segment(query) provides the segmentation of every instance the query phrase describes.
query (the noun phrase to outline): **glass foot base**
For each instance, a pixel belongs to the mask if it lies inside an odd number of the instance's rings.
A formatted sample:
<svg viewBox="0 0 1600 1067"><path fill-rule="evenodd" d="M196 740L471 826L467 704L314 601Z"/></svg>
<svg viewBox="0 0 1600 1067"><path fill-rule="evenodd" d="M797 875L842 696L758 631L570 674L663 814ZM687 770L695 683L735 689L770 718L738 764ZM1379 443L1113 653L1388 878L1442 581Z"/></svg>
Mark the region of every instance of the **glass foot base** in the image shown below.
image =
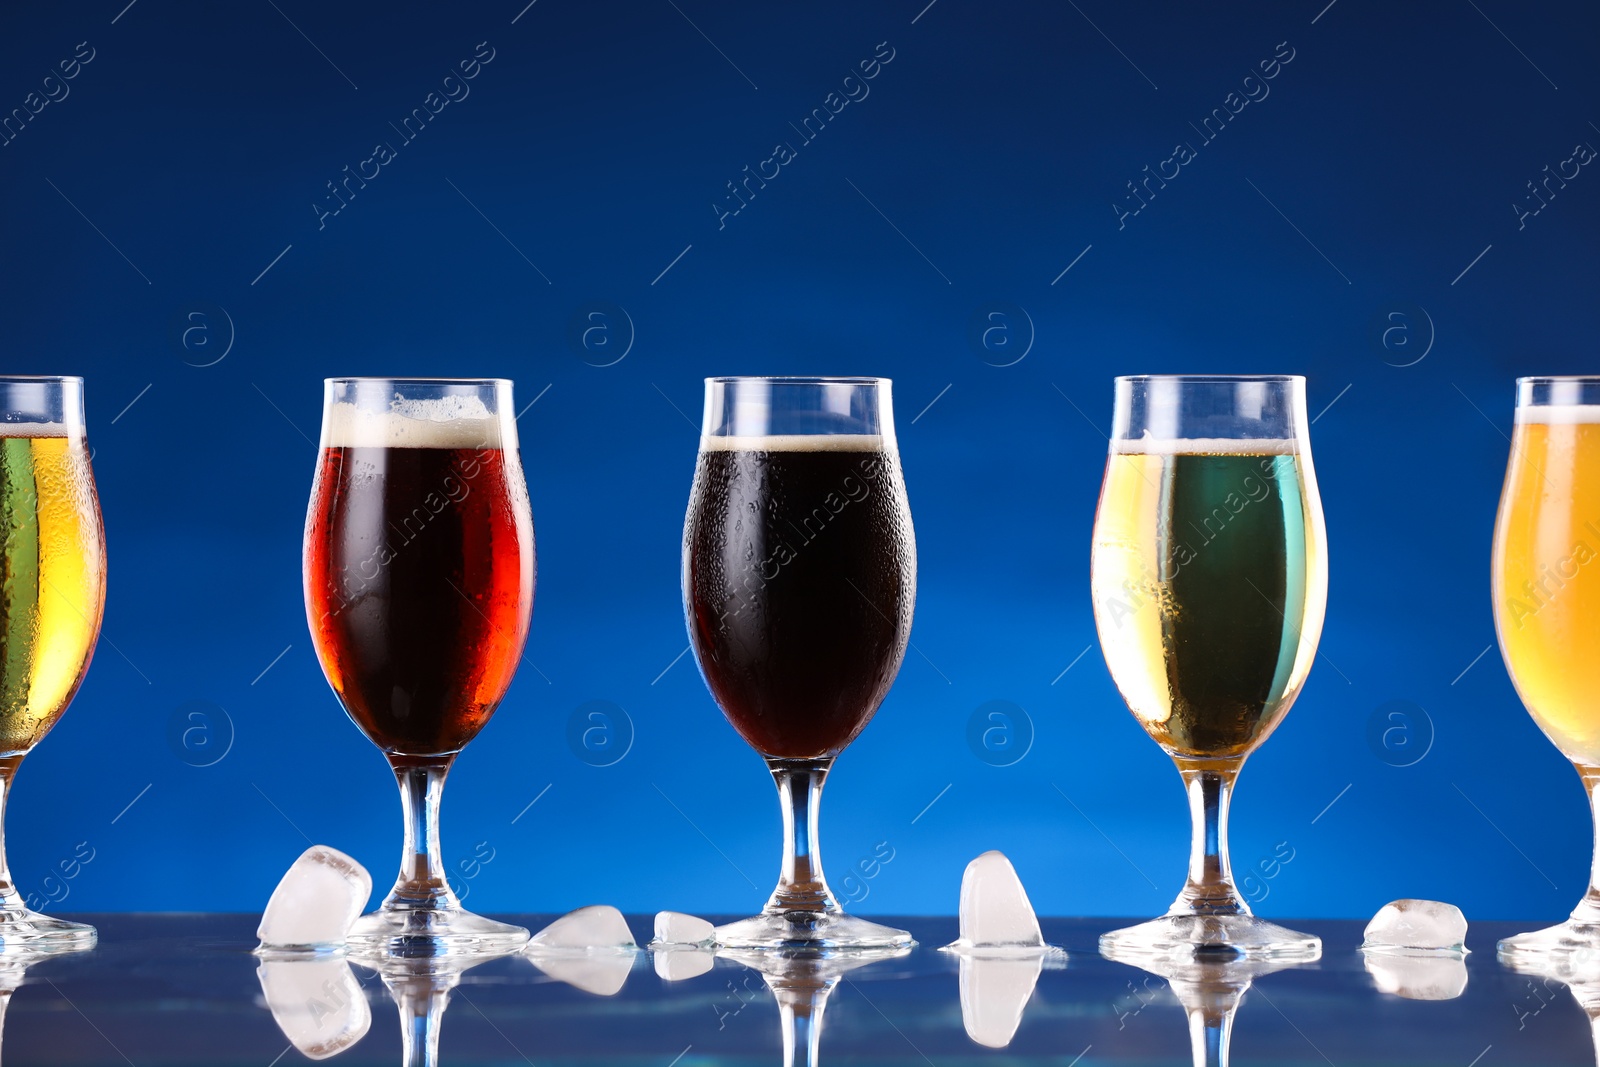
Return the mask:
<svg viewBox="0 0 1600 1067"><path fill-rule="evenodd" d="M779 912L767 913L717 927L714 936L717 947L738 950L802 950L828 952L841 952L908 948L916 944L910 933L837 912Z"/></svg>
<svg viewBox="0 0 1600 1067"><path fill-rule="evenodd" d="M530 939L530 932L524 928L500 922L454 907L450 908L414 909L385 908L357 919L347 936L346 947L348 954L364 957L379 956L401 958L476 957L498 956L518 950Z"/></svg>
<svg viewBox="0 0 1600 1067"><path fill-rule="evenodd" d="M24 909L19 911L0 911L0 952L37 951L42 953L76 951L94 947L97 941L97 932L93 926L54 918Z"/></svg>
<svg viewBox="0 0 1600 1067"><path fill-rule="evenodd" d="M1497 947L1498 960L1512 969L1527 968L1542 970L1553 967L1579 974L1586 973L1600 975L1600 925L1568 921L1558 925L1517 935L1501 940Z"/></svg>
<svg viewBox="0 0 1600 1067"><path fill-rule="evenodd" d="M1249 915L1224 915L1214 916L1181 914L1164 916L1138 925L1106 933L1099 938L1099 946L1103 955L1121 959L1131 958L1217 960L1270 960L1307 961L1321 958L1321 940L1316 936L1293 931Z"/></svg>

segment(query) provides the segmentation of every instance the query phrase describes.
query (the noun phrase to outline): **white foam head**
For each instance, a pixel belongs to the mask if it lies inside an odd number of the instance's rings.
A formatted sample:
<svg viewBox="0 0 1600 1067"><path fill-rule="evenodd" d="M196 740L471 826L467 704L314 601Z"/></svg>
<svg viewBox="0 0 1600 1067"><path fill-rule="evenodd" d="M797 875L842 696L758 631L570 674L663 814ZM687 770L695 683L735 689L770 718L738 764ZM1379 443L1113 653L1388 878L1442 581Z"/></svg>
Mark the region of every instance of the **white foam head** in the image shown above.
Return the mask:
<svg viewBox="0 0 1600 1067"><path fill-rule="evenodd" d="M66 423L38 423L20 422L18 423L0 423L0 438L54 438L84 435L82 426L70 426Z"/></svg>
<svg viewBox="0 0 1600 1067"><path fill-rule="evenodd" d="M1519 424L1576 425L1600 423L1600 405L1578 404L1566 404L1562 405L1535 405L1519 406L1515 413L1515 422Z"/></svg>
<svg viewBox="0 0 1600 1067"><path fill-rule="evenodd" d="M360 448L513 449L517 447L515 424L492 414L478 396L465 395L422 400L392 399L388 410L373 411L348 402L333 403L325 412L321 446Z"/></svg>
<svg viewBox="0 0 1600 1067"><path fill-rule="evenodd" d="M882 452L886 450L885 436L877 434L788 434L784 435L744 436L701 435L700 451L835 452Z"/></svg>
<svg viewBox="0 0 1600 1067"><path fill-rule="evenodd" d="M1148 437L1139 439L1111 441L1111 454L1185 455L1291 455L1299 453L1298 442L1291 438L1227 438L1162 439Z"/></svg>

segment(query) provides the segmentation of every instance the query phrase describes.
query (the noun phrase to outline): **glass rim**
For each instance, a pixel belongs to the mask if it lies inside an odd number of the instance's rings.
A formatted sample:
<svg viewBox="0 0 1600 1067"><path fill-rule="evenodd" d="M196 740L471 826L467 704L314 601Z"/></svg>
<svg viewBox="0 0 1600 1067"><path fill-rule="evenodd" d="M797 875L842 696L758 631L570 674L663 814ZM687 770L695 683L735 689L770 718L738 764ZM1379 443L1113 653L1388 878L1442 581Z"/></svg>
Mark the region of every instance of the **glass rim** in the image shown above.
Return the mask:
<svg viewBox="0 0 1600 1067"><path fill-rule="evenodd" d="M775 385L868 385L889 384L893 381L885 377L863 376L712 376L704 379L707 384L760 383Z"/></svg>
<svg viewBox="0 0 1600 1067"><path fill-rule="evenodd" d="M8 374L0 376L0 384L11 382L26 383L75 383L81 385L84 381L83 376L73 375L17 375Z"/></svg>
<svg viewBox="0 0 1600 1067"><path fill-rule="evenodd" d="M397 377L375 376L350 376L324 378L325 384L354 384L387 383L409 385L488 385L513 384L513 379L490 377L483 378L461 377Z"/></svg>
<svg viewBox="0 0 1600 1067"><path fill-rule="evenodd" d="M1115 377L1114 382L1132 384L1162 382L1181 384L1288 383L1305 383L1305 375L1259 374L1225 375L1191 374L1148 374L1144 375L1124 375Z"/></svg>
<svg viewBox="0 0 1600 1067"><path fill-rule="evenodd" d="M1516 378L1515 382L1518 386L1529 385L1568 383L1575 383L1600 385L1600 375L1539 375L1535 376L1524 376Z"/></svg>

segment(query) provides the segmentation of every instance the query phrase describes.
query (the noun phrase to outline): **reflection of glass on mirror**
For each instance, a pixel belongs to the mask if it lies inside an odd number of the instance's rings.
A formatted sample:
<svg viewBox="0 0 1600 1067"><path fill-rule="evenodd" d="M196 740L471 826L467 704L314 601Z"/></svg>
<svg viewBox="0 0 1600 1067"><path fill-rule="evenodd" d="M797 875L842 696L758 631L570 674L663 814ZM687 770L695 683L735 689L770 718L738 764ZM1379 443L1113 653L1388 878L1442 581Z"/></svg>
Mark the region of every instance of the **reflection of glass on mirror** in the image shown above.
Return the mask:
<svg viewBox="0 0 1600 1067"><path fill-rule="evenodd" d="M1178 957L1154 958L1136 951L1121 953L1113 949L1102 949L1102 956L1145 970L1163 979L1187 1014L1194 1067L1227 1067L1233 1021L1246 992L1256 978L1313 961L1320 956L1320 941L1318 955L1310 960L1235 959L1230 961L1203 961Z"/></svg>
<svg viewBox="0 0 1600 1067"><path fill-rule="evenodd" d="M444 957L407 959L375 954L355 960L363 966L376 970L397 1006L402 1036L403 1067L437 1067L439 1038L443 1015L448 1006L450 994L459 983L463 972L494 957Z"/></svg>
<svg viewBox="0 0 1600 1067"><path fill-rule="evenodd" d="M740 950L720 950L718 957L734 960L761 973L779 1005L784 1067L794 1067L798 1049L806 1049L805 1067L818 1067L823 1016L827 1001L837 984L848 972L909 954L910 948L861 950L829 957L806 951Z"/></svg>
<svg viewBox="0 0 1600 1067"><path fill-rule="evenodd" d="M1566 952L1538 957L1514 954L1501 956L1501 961L1510 971L1542 980L1538 983L1530 982L1530 995L1526 998L1536 1006L1529 1008L1514 1002L1512 1006L1521 1030L1529 1015L1537 1014L1547 1003L1552 984L1566 986L1579 1006L1588 1017L1593 1038L1596 1064L1600 1067L1600 953L1585 948Z"/></svg>

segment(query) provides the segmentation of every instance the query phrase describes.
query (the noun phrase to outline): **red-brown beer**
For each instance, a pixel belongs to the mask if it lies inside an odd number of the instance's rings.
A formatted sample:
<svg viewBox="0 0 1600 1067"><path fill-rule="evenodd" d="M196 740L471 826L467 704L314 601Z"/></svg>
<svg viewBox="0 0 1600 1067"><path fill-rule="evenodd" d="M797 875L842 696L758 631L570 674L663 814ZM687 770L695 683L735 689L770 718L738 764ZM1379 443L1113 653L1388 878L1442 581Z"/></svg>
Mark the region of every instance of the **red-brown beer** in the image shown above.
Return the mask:
<svg viewBox="0 0 1600 1067"><path fill-rule="evenodd" d="M313 641L327 677L355 723L385 752L412 755L452 754L465 746L489 720L513 678L528 632L534 589L535 561L532 521L520 464L499 447L354 447L336 440L323 447L307 521L304 560L305 593Z"/></svg>

